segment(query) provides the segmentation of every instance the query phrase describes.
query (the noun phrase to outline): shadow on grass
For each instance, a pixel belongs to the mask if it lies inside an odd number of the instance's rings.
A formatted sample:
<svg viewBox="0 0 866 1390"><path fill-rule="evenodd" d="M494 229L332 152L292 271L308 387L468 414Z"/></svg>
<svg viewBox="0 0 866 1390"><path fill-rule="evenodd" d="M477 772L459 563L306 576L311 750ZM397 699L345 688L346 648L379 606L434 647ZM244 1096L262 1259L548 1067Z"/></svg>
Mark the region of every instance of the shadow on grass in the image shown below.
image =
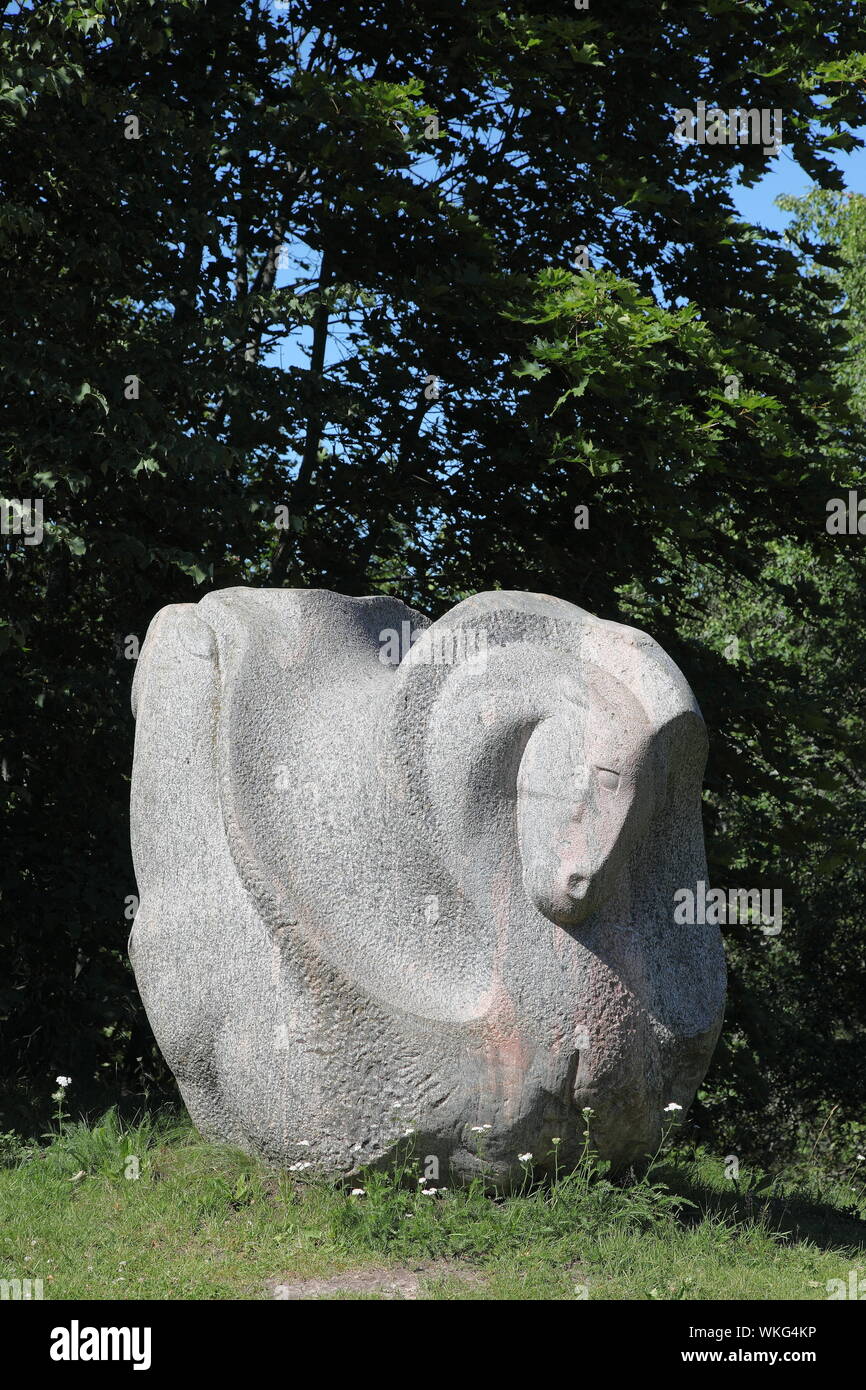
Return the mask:
<svg viewBox="0 0 866 1390"><path fill-rule="evenodd" d="M120 1119L131 1124L143 1115L157 1113L174 1118L177 1124L189 1123L183 1103L176 1087L155 1088L147 1092L127 1090L113 1086L88 1085L82 1088L73 1084L67 1094L63 1109L67 1122L76 1123L82 1121L92 1126L98 1123L109 1108L115 1108ZM56 1128L57 1103L21 1081L9 1083L0 1082L0 1131L13 1130L26 1142L39 1143L44 1141L44 1136Z"/></svg>
<svg viewBox="0 0 866 1390"><path fill-rule="evenodd" d="M803 1192L774 1193L774 1181L769 1178L753 1184L748 1191L731 1181L727 1191L697 1180L684 1169L674 1164L661 1164L653 1171L653 1180L663 1183L671 1192L686 1198L696 1205L681 1212L679 1219L685 1225L698 1224L705 1215L717 1215L729 1223L760 1225L781 1238L786 1246L806 1241L825 1251L839 1250L858 1255L866 1253L866 1220L861 1214L854 1199L847 1205Z"/></svg>

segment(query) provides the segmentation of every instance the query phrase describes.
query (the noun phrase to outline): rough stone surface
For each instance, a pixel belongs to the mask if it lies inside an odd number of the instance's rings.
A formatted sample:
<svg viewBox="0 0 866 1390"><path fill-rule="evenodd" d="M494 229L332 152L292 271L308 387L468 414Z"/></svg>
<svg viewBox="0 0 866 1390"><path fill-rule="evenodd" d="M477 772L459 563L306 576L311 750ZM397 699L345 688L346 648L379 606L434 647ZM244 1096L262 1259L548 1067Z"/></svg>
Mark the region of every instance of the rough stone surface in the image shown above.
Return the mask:
<svg viewBox="0 0 866 1390"><path fill-rule="evenodd" d="M140 903L129 945L137 981L157 1039L199 1129L299 1171L342 1173L389 1162L409 1145L442 1184L484 1172L501 1185L524 1175L522 1163L549 1166L556 1138L560 1166L573 1162L583 1146L584 1107L592 1107L592 1142L618 1168L655 1149L667 1103L687 1108L707 1067L722 1022L725 976L719 928L674 924L674 893L706 879L699 801L707 738L699 709L680 671L650 637L545 595L498 591L469 598L433 624L398 600L312 591L234 588L156 614L141 654L132 693L137 723L132 793L132 835ZM388 633L418 638L400 655Z"/></svg>

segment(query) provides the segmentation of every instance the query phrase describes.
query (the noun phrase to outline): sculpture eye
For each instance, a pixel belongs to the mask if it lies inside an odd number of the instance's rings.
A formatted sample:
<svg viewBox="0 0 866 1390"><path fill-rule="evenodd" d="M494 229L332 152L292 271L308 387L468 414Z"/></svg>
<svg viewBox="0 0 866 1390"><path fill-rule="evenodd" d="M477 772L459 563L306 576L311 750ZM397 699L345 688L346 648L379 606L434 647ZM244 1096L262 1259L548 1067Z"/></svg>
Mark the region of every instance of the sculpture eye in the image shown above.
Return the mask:
<svg viewBox="0 0 866 1390"><path fill-rule="evenodd" d="M620 778L618 773L609 769L598 767L597 771L599 783L608 790L615 791L618 789Z"/></svg>

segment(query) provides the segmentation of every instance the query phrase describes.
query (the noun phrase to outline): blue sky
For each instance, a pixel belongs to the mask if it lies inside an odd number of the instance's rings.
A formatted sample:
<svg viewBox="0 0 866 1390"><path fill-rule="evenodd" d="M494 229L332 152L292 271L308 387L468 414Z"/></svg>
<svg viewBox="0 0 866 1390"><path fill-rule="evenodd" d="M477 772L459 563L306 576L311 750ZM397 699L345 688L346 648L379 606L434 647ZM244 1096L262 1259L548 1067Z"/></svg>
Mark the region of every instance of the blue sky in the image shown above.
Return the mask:
<svg viewBox="0 0 866 1390"><path fill-rule="evenodd" d="M811 181L792 158L790 151L783 146L778 156L772 161L764 178L752 188L735 187L734 200L740 214L749 221L777 231L784 231L791 216L774 206L774 199L781 194L804 195L812 186ZM852 192L866 194L866 149L860 149L847 154L836 150L830 157L843 172L847 189ZM860 138L866 138L866 129L855 132Z"/></svg>
<svg viewBox="0 0 866 1390"><path fill-rule="evenodd" d="M784 232L791 216L775 206L775 198L782 194L804 195L813 184L791 156L790 150L782 146L778 156L770 162L765 176L752 188L734 185L734 201L740 215L748 221L778 232ZM835 151L829 156L843 172L848 191L866 194L866 148L847 153ZM309 350L311 333L308 328L294 334L271 352L266 359L271 365L305 366L308 359L303 349ZM339 358L339 350L332 340L328 346L326 362L328 366ZM293 283L294 275L287 270L278 273L277 285ZM860 138L866 139L866 128L856 132Z"/></svg>

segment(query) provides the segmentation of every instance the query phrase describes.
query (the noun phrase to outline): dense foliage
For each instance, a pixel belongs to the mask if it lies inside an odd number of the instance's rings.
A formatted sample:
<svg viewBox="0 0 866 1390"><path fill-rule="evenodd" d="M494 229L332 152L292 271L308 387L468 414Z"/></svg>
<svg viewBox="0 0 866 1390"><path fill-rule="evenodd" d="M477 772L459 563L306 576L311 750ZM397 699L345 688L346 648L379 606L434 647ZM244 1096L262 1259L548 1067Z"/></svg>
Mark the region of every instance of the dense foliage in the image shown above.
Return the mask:
<svg viewBox="0 0 866 1390"><path fill-rule="evenodd" d="M435 616L468 591L502 586L547 591L653 632L692 681L712 732L705 809L713 882L784 889L785 920L778 938L745 924L728 929L732 1007L701 1118L714 1134L757 1148L779 1145L826 1100L854 1119L864 1083L863 771L863 538L826 532L826 501L856 486L863 446L861 220L828 156L866 122L860 7L843 1L572 4L314 0L273 7L223 0L40 0L6 10L0 78L0 349L3 371L3 496L45 499L43 543L3 536L0 1031L6 1077L47 1092L58 1069L87 1084L138 1086L160 1069L124 954L134 886L126 814L133 728L127 700L136 650L156 609L232 583L295 584L397 594ZM826 192L797 216L791 243L737 218L731 186L759 179L770 158L759 145L678 144L673 113L697 102L782 111L785 148Z"/></svg>

